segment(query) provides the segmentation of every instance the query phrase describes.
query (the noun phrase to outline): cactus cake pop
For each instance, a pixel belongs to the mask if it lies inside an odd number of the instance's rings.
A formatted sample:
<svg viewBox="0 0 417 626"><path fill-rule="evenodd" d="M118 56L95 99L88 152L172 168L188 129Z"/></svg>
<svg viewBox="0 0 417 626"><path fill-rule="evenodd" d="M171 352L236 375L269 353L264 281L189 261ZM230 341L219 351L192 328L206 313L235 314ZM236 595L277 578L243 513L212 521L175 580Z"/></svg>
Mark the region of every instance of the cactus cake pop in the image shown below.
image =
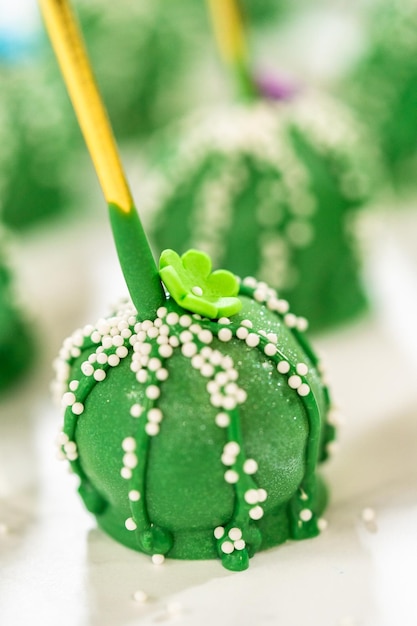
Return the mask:
<svg viewBox="0 0 417 626"><path fill-rule="evenodd" d="M415 186L415 173L417 161L417 69L416 65L417 45L417 5L414 0L379 0L368 14L365 20L362 50L353 66L339 89L374 133L380 143L387 163L388 169L397 188L409 189Z"/></svg>
<svg viewBox="0 0 417 626"><path fill-rule="evenodd" d="M241 275L250 274L267 282L292 304L295 311L306 314L313 330L321 330L349 319L364 309L366 301L360 273L360 256L354 229L357 208L361 206L371 197L377 176L378 153L347 108L326 96L307 89L287 94L284 100L271 100L279 90L268 88L268 98L258 90L249 67L239 24L235 18L234 27L218 27L219 38L226 60L231 63L244 99L238 103L196 113L169 133L162 134L155 159L155 176L150 176L147 212L152 216L151 235L157 252L170 244L181 252L193 245L208 252L216 265L224 265ZM228 3L210 0L218 23Z"/></svg>
<svg viewBox="0 0 417 626"><path fill-rule="evenodd" d="M7 234L0 228L0 392L6 391L22 374L30 364L33 354L33 346L27 324L17 305L11 272L7 262Z"/></svg>
<svg viewBox="0 0 417 626"><path fill-rule="evenodd" d="M334 436L328 391L321 378L319 363L304 336L305 320L290 313L286 302L278 298L274 290L252 278L240 280L225 270L212 271L208 255L192 249L180 257L169 248L161 254L158 273L132 200L71 12L64 0L41 0L44 17L109 206L115 242L132 301L126 301L108 317L75 332L65 343L56 364L55 388L64 402L64 427L58 438L59 449L80 479L80 495L102 529L125 545L152 556L157 564L166 557L193 559L220 557L226 569L244 570L254 552L281 543L289 538L302 539L319 534L320 517L326 502L326 491L316 472Z"/></svg>

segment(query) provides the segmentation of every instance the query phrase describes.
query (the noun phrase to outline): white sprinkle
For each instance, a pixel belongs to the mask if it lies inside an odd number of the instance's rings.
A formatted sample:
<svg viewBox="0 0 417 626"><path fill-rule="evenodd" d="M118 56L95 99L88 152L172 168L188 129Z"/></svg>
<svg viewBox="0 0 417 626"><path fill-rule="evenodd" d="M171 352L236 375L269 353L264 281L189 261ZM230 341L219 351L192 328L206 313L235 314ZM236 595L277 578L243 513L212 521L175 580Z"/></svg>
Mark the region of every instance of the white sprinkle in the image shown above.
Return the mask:
<svg viewBox="0 0 417 626"><path fill-rule="evenodd" d="M197 347L195 343L191 342L186 342L188 343L184 343L181 350L182 354L188 358L190 358L194 356L197 352Z"/></svg>
<svg viewBox="0 0 417 626"><path fill-rule="evenodd" d="M143 604L147 602L148 598L148 596L145 591L141 590L138 590L133 593L133 597L134 601L140 604Z"/></svg>
<svg viewBox="0 0 417 626"><path fill-rule="evenodd" d="M156 377L158 381L164 381L168 379L169 375L168 370L164 368L160 368L156 373Z"/></svg>
<svg viewBox="0 0 417 626"><path fill-rule="evenodd" d="M256 461L253 459L248 459L244 462L243 466L243 470L246 474L251 475L256 473L258 469L258 465Z"/></svg>
<svg viewBox="0 0 417 626"><path fill-rule="evenodd" d="M163 420L163 415L161 409L157 408L153 408L148 411L147 417L150 422L159 423Z"/></svg>
<svg viewBox="0 0 417 626"><path fill-rule="evenodd" d="M206 377L208 378L212 376L214 372L214 368L211 364L207 363L205 363L201 368L200 373L201 371L202 376Z"/></svg>
<svg viewBox="0 0 417 626"><path fill-rule="evenodd" d="M153 422L147 422L145 426L145 430L148 435L153 437L154 436L158 435L160 431L160 428L158 424Z"/></svg>
<svg viewBox="0 0 417 626"><path fill-rule="evenodd" d="M146 389L146 396L150 399L154 400L160 397L160 388L155 385L149 385Z"/></svg>
<svg viewBox="0 0 417 626"><path fill-rule="evenodd" d="M140 500L140 492L137 490L130 490L128 496L130 501L135 502Z"/></svg>
<svg viewBox="0 0 417 626"><path fill-rule="evenodd" d="M264 289L258 289L260 288L256 289L253 295L254 299L258 302L265 302L267 295Z"/></svg>
<svg viewBox="0 0 417 626"><path fill-rule="evenodd" d="M192 341L193 339L193 335L189 330L185 330L181 332L179 337L182 344L185 344Z"/></svg>
<svg viewBox="0 0 417 626"><path fill-rule="evenodd" d="M167 308L163 307L159 307L157 311L157 314L158 318L163 319L167 314Z"/></svg>
<svg viewBox="0 0 417 626"><path fill-rule="evenodd" d="M258 495L258 502L265 502L267 498L267 492L265 489L261 488L260 487L257 491Z"/></svg>
<svg viewBox="0 0 417 626"><path fill-rule="evenodd" d="M302 383L302 379L297 375L293 375L289 377L288 382L289 387L293 389L298 389Z"/></svg>
<svg viewBox="0 0 417 626"><path fill-rule="evenodd" d="M116 355L121 359L126 358L128 355L128 350L126 346L121 346L116 349Z"/></svg>
<svg viewBox="0 0 417 626"><path fill-rule="evenodd" d="M232 332L230 329L226 328L223 328L219 330L218 335L219 340L223 342L229 342L232 338Z"/></svg>
<svg viewBox="0 0 417 626"><path fill-rule="evenodd" d="M201 287L197 286L193 286L191 290L193 294L197 296L201 296L203 295L203 291Z"/></svg>
<svg viewBox="0 0 417 626"><path fill-rule="evenodd" d="M125 467L123 467L120 472L123 479L129 480L132 476L132 472L129 468Z"/></svg>
<svg viewBox="0 0 417 626"><path fill-rule="evenodd" d="M173 348L168 344L164 344L159 346L158 351L159 354L162 358L167 359L171 357L173 353Z"/></svg>
<svg viewBox="0 0 417 626"><path fill-rule="evenodd" d="M77 390L79 385L79 381L77 380L72 380L69 384L69 389L74 392L75 391Z"/></svg>
<svg viewBox="0 0 417 626"><path fill-rule="evenodd" d="M222 407L227 410L232 410L236 407L237 403L237 402L236 398L230 395L223 398Z"/></svg>
<svg viewBox="0 0 417 626"><path fill-rule="evenodd" d="M232 484L237 483L239 479L239 477L238 473L234 470L227 470L225 473L224 478L227 483Z"/></svg>
<svg viewBox="0 0 417 626"><path fill-rule="evenodd" d="M222 394L218 393L215 393L210 395L210 402L215 408L223 407L223 398Z"/></svg>
<svg viewBox="0 0 417 626"><path fill-rule="evenodd" d="M273 333L267 333L267 335L266 335L269 341L275 345L277 344L278 340L277 334Z"/></svg>
<svg viewBox="0 0 417 626"><path fill-rule="evenodd" d="M94 368L92 364L87 361L85 361L81 366L81 370L85 376L92 376L94 372Z"/></svg>
<svg viewBox="0 0 417 626"><path fill-rule="evenodd" d="M297 318L294 314L290 313L289 312L286 316L285 314L284 321L285 323L288 328L292 328L296 327L297 323Z"/></svg>
<svg viewBox="0 0 417 626"><path fill-rule="evenodd" d="M326 519L324 518L319 518L317 523L318 527L321 532L325 531L328 527L328 523Z"/></svg>
<svg viewBox="0 0 417 626"><path fill-rule="evenodd" d="M246 344L250 347L254 348L255 347L259 344L260 340L259 336L257 334L253 333L249 333L248 337L246 339Z"/></svg>
<svg viewBox="0 0 417 626"><path fill-rule="evenodd" d="M288 301L284 300L285 299L281 299L276 303L277 311L282 314L283 314L287 313L289 309L289 305Z"/></svg>
<svg viewBox="0 0 417 626"><path fill-rule="evenodd" d="M229 426L230 422L230 418L228 414L223 412L217 414L215 420L216 425L221 428L225 428Z"/></svg>
<svg viewBox="0 0 417 626"><path fill-rule="evenodd" d="M254 508L250 509L249 514L250 518L254 520L258 520L262 518L264 513L263 508L260 506L255 506Z"/></svg>
<svg viewBox="0 0 417 626"><path fill-rule="evenodd" d="M223 452L226 454L237 457L236 456L240 453L240 447L238 443L234 441L229 441L224 447Z"/></svg>
<svg viewBox="0 0 417 626"><path fill-rule="evenodd" d="M154 339L159 336L159 330L156 326L152 327L147 330L147 337L151 339Z"/></svg>
<svg viewBox="0 0 417 626"><path fill-rule="evenodd" d="M277 371L282 374L285 374L289 372L290 368L290 364L286 361L280 361L277 366Z"/></svg>
<svg viewBox="0 0 417 626"><path fill-rule="evenodd" d="M229 325L231 323L229 318L227 317L221 317L220 319L219 317L218 323L224 325Z"/></svg>
<svg viewBox="0 0 417 626"><path fill-rule="evenodd" d="M310 392L310 388L308 384L304 383L300 385L300 386L297 390L298 394L303 397L308 395Z"/></svg>
<svg viewBox="0 0 417 626"><path fill-rule="evenodd" d="M302 363L298 363L296 367L296 371L300 376L304 376L308 374L308 367L306 364Z"/></svg>
<svg viewBox="0 0 417 626"><path fill-rule="evenodd" d="M124 466L130 469L134 469L137 465L138 461L136 454L133 452L126 452L124 456L123 457L123 462Z"/></svg>
<svg viewBox="0 0 417 626"><path fill-rule="evenodd" d="M304 522L307 522L311 520L313 516L313 514L311 510L306 508L306 509L301 510L299 514L300 519Z"/></svg>
<svg viewBox="0 0 417 626"><path fill-rule="evenodd" d="M154 357L150 359L148 363L148 369L151 371L156 371L162 367L162 364L159 358Z"/></svg>
<svg viewBox="0 0 417 626"><path fill-rule="evenodd" d="M139 418L143 412L144 411L144 407L142 407L139 403L135 403L130 409L130 415L135 418Z"/></svg>
<svg viewBox="0 0 417 626"><path fill-rule="evenodd" d="M97 354L97 364L98 362L101 366L102 365L106 364L108 360L108 356L104 352L100 352L102 353Z"/></svg>
<svg viewBox="0 0 417 626"><path fill-rule="evenodd" d="M124 346L123 345L124 341L122 336L118 334L118 335L113 336L112 342L113 346L118 347Z"/></svg>
<svg viewBox="0 0 417 626"><path fill-rule="evenodd" d="M228 533L228 537L233 541L237 541L242 538L242 532L240 528L234 527L235 528L231 528Z"/></svg>
<svg viewBox="0 0 417 626"><path fill-rule="evenodd" d="M187 328L191 325L192 321L191 317L188 315L181 315L181 316L179 319L179 323L183 328Z"/></svg>
<svg viewBox="0 0 417 626"><path fill-rule="evenodd" d="M150 320L144 320L142 323L142 330L147 331L151 328L153 327L153 322Z"/></svg>
<svg viewBox="0 0 417 626"><path fill-rule="evenodd" d="M224 541L221 545L221 549L223 553L228 554L229 554L233 553L234 549L234 545L233 544L231 541Z"/></svg>
<svg viewBox="0 0 417 626"><path fill-rule="evenodd" d="M198 340L205 344L209 344L213 341L213 336L210 330L206 329L203 330L200 330L202 331L198 333Z"/></svg>
<svg viewBox="0 0 417 626"><path fill-rule="evenodd" d="M297 329L301 332L305 332L308 328L309 324L307 319L303 317L299 317L297 321Z"/></svg>
<svg viewBox="0 0 417 626"><path fill-rule="evenodd" d="M166 320L167 324L171 326L174 325L178 324L179 320L179 318L178 314L174 312L170 312L166 317Z"/></svg>
<svg viewBox="0 0 417 626"><path fill-rule="evenodd" d="M71 406L75 403L76 399L76 397L74 393L70 392L65 392L62 398L62 405L65 406Z"/></svg>
<svg viewBox="0 0 417 626"><path fill-rule="evenodd" d="M120 362L120 358L116 355L118 354L110 354L108 358L108 362L111 367L115 367L119 365Z"/></svg>
<svg viewBox="0 0 417 626"><path fill-rule="evenodd" d="M97 369L99 370L95 370L94 375L94 380L95 380L99 383L104 382L102 381L106 378L106 374L107 375L105 371L101 369Z"/></svg>
<svg viewBox="0 0 417 626"><path fill-rule="evenodd" d="M277 353L277 349L275 345L271 343L267 343L264 349L265 354L272 357L273 356Z"/></svg>
<svg viewBox="0 0 417 626"><path fill-rule="evenodd" d="M235 462L236 461L236 457L232 455L226 454L228 453L223 453L221 457L221 462L226 466L232 466Z"/></svg>
<svg viewBox="0 0 417 626"><path fill-rule="evenodd" d="M78 402L77 402L72 405L72 410L73 414L77 415L81 415L82 414L84 410L84 406L82 403Z"/></svg>
<svg viewBox="0 0 417 626"><path fill-rule="evenodd" d="M132 531L136 530L137 526L133 518L127 518L125 522L125 526L127 530Z"/></svg>
<svg viewBox="0 0 417 626"><path fill-rule="evenodd" d="M224 536L225 532L225 531L224 527L220 526L219 526L215 528L214 532L214 536L216 539L220 539Z"/></svg>
<svg viewBox="0 0 417 626"><path fill-rule="evenodd" d="M247 399L247 392L243 389L238 388L236 395L236 399L239 404L243 404Z"/></svg>
<svg viewBox="0 0 417 626"><path fill-rule="evenodd" d="M161 565L164 563L165 559L164 555L160 554L154 554L151 559L153 564L156 565Z"/></svg>
<svg viewBox="0 0 417 626"><path fill-rule="evenodd" d="M362 510L362 515L361 513L362 518L365 523L370 523L374 522L376 518L376 514L374 509L370 507L367 507Z"/></svg>
<svg viewBox="0 0 417 626"><path fill-rule="evenodd" d="M148 374L146 370L144 369L139 369L141 370L137 371L136 378L138 382L144 384L147 382L148 378Z"/></svg>
<svg viewBox="0 0 417 626"><path fill-rule="evenodd" d="M170 338L169 336L169 343L173 348L177 348L180 344L179 338L175 336L171 336Z"/></svg>
<svg viewBox="0 0 417 626"><path fill-rule="evenodd" d="M192 367L197 370L200 370L204 363L204 360L200 354L196 354L196 355L192 357L191 362Z"/></svg>
<svg viewBox="0 0 417 626"><path fill-rule="evenodd" d="M245 327L250 329L253 328L253 324L251 320L247 319L245 319L240 322L241 326Z"/></svg>
<svg viewBox="0 0 417 626"><path fill-rule="evenodd" d="M67 434L63 432L61 432L57 435L56 440L56 444L59 446L65 445L69 440L69 438Z"/></svg>
<svg viewBox="0 0 417 626"><path fill-rule="evenodd" d="M122 442L122 449L126 452L133 452L136 448L136 442L134 438L132 437L126 437Z"/></svg>
<svg viewBox="0 0 417 626"><path fill-rule="evenodd" d="M244 497L245 501L249 504L257 504L258 500L258 491L255 489L250 489L245 492Z"/></svg>
<svg viewBox="0 0 417 626"><path fill-rule="evenodd" d="M246 544L244 540L242 539L238 539L240 540L234 541L234 548L239 551L244 549L246 546Z"/></svg>
<svg viewBox="0 0 417 626"><path fill-rule="evenodd" d="M245 340L248 336L249 332L247 328L241 327L239 327L236 332L236 336L241 340Z"/></svg>

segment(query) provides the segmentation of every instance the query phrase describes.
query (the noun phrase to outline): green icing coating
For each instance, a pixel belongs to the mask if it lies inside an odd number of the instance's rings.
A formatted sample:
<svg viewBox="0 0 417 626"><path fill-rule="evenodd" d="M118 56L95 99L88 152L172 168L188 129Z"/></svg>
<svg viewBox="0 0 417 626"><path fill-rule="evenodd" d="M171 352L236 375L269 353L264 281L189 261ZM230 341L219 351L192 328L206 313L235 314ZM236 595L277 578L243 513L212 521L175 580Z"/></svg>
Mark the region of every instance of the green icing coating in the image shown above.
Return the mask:
<svg viewBox="0 0 417 626"><path fill-rule="evenodd" d="M369 13L365 24L363 50L339 89L352 105L380 142L393 180L399 187L408 188L415 186L417 161L417 67L416 63L417 51L417 5L415 0L379 0Z"/></svg>
<svg viewBox="0 0 417 626"><path fill-rule="evenodd" d="M240 283L241 312L231 318L212 320L184 311L169 296L154 319L140 322L131 303L124 303L114 316L75 332L64 344L56 364L55 390L65 407L64 425L57 442L62 453L80 479L80 495L102 529L123 544L162 560L163 556L182 559L220 558L226 568L236 571L245 569L254 553L291 539L303 539L319 534L319 519L327 500L326 490L316 473L317 464L326 458L328 446L335 436L328 392L320 377L318 362L304 336L305 320L288 312L288 303L278 298L275 291L250 278Z"/></svg>
<svg viewBox="0 0 417 626"><path fill-rule="evenodd" d="M153 220L149 230L156 254L168 246L182 252L192 246L210 254L215 265L227 267L239 275L253 275L276 288L281 296L289 300L294 311L307 315L312 330L317 331L348 320L365 310L366 302L361 276L361 261L355 234L356 213L372 196L376 182L380 177L378 152L345 108L322 96L305 94L288 104L260 104L249 106L233 106L213 112L203 112L185 121L183 125L160 136L155 156L155 167L149 178L149 188L143 203Z"/></svg>

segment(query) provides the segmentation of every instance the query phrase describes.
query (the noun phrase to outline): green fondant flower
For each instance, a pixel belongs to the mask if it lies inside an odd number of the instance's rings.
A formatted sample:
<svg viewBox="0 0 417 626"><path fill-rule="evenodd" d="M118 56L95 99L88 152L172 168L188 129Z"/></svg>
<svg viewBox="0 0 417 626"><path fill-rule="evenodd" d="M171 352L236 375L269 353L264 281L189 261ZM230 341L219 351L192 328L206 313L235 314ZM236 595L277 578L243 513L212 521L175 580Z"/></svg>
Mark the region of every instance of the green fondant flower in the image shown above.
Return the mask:
<svg viewBox="0 0 417 626"><path fill-rule="evenodd" d="M175 251L168 249L162 252L159 264L161 278L173 299L182 307L190 311L212 319L216 319L222 316L231 316L240 311L242 304L238 297L239 285L237 278L230 272L225 270L218 270L211 273L212 263L210 258L206 253L195 250L189 250L180 257Z"/></svg>

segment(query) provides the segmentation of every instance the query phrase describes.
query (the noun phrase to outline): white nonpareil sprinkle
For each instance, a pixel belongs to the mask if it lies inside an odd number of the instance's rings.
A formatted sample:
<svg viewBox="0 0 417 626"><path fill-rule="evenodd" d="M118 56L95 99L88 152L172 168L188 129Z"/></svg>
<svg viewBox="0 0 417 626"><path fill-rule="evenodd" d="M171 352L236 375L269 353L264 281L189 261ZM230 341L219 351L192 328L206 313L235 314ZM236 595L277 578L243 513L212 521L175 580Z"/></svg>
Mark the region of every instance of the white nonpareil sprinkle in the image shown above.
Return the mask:
<svg viewBox="0 0 417 626"><path fill-rule="evenodd" d="M256 473L258 469L258 465L256 461L253 459L248 459L244 462L243 469L243 470L246 474L251 475Z"/></svg>
<svg viewBox="0 0 417 626"><path fill-rule="evenodd" d="M246 544L244 540L242 539L238 539L240 540L234 541L234 548L239 551L244 549L246 546Z"/></svg>
<svg viewBox="0 0 417 626"><path fill-rule="evenodd" d="M125 521L125 526L127 530L132 531L136 530L137 526L133 518L127 518Z"/></svg>
<svg viewBox="0 0 417 626"><path fill-rule="evenodd" d="M150 399L154 400L160 397L160 389L155 385L149 385L146 390L146 396Z"/></svg>
<svg viewBox="0 0 417 626"><path fill-rule="evenodd" d="M72 410L73 414L77 415L81 415L82 414L84 410L84 406L83 404L79 402L75 402L72 406Z"/></svg>
<svg viewBox="0 0 417 626"><path fill-rule="evenodd" d="M221 549L223 553L228 554L229 554L233 553L234 549L234 545L233 544L231 541L224 541L221 545Z"/></svg>
<svg viewBox="0 0 417 626"><path fill-rule="evenodd" d="M136 442L134 438L132 437L126 437L122 442L122 449L126 452L133 452L136 448Z"/></svg>
<svg viewBox="0 0 417 626"><path fill-rule="evenodd" d="M156 565L161 565L164 563L165 559L164 555L160 554L154 554L151 559L153 564Z"/></svg>
<svg viewBox="0 0 417 626"><path fill-rule="evenodd" d="M238 482L239 478L239 477L238 473L234 470L227 470L225 473L224 477L226 482L230 484L234 484Z"/></svg>
<svg viewBox="0 0 417 626"><path fill-rule="evenodd" d="M133 593L133 597L134 601L140 604L143 604L147 602L148 598L148 596L145 591L141 590L138 590Z"/></svg>
<svg viewBox="0 0 417 626"><path fill-rule="evenodd" d="M302 363L298 363L296 367L296 371L300 376L304 376L308 374L308 367L306 364Z"/></svg>
<svg viewBox="0 0 417 626"><path fill-rule="evenodd" d="M288 381L288 385L293 389L298 389L302 383L302 379L297 375L293 375L289 377Z"/></svg>
<svg viewBox="0 0 417 626"><path fill-rule="evenodd" d="M203 295L203 291L201 287L197 286L193 286L191 291L192 291L193 294L197 296L201 296Z"/></svg>
<svg viewBox="0 0 417 626"><path fill-rule="evenodd" d="M138 460L136 454L133 452L126 452L124 456L123 457L123 463L126 468L133 469L137 466Z"/></svg>
<svg viewBox="0 0 417 626"><path fill-rule="evenodd" d="M219 330L218 335L219 340L223 342L229 342L232 338L232 332L230 329L226 328L223 328Z"/></svg>
<svg viewBox="0 0 417 626"><path fill-rule="evenodd" d="M260 340L259 336L255 333L249 333L245 341L248 346L253 348L259 345Z"/></svg>
<svg viewBox="0 0 417 626"><path fill-rule="evenodd" d="M228 414L226 413L218 413L216 416L215 421L216 425L220 427L221 428L225 428L229 426L230 422L230 418Z"/></svg>
<svg viewBox="0 0 417 626"><path fill-rule="evenodd" d="M258 505L251 509L250 508L249 514L250 518L254 520L258 520L262 518L264 513L263 509L262 507Z"/></svg>
<svg viewBox="0 0 417 626"><path fill-rule="evenodd" d="M140 500L140 492L137 490L130 490L128 496L129 500L133 502L136 502Z"/></svg>
<svg viewBox="0 0 417 626"><path fill-rule="evenodd" d="M218 526L220 527L216 527L214 531L214 536L216 539L220 539L224 536L225 532L225 531L224 527Z"/></svg>
<svg viewBox="0 0 417 626"><path fill-rule="evenodd" d="M135 418L139 418L143 412L144 411L144 407L142 407L139 403L135 403L130 409L130 415Z"/></svg>
<svg viewBox="0 0 417 626"><path fill-rule="evenodd" d="M299 514L299 518L304 522L307 522L311 520L313 516L313 514L311 510L306 508L306 509L301 510Z"/></svg>
<svg viewBox="0 0 417 626"><path fill-rule="evenodd" d="M231 528L228 533L228 537L233 541L237 541L242 538L242 532L240 528L234 527L235 528Z"/></svg>
<svg viewBox="0 0 417 626"><path fill-rule="evenodd" d="M282 374L285 374L289 372L290 368L290 364L286 361L280 361L277 365L277 371Z"/></svg>

